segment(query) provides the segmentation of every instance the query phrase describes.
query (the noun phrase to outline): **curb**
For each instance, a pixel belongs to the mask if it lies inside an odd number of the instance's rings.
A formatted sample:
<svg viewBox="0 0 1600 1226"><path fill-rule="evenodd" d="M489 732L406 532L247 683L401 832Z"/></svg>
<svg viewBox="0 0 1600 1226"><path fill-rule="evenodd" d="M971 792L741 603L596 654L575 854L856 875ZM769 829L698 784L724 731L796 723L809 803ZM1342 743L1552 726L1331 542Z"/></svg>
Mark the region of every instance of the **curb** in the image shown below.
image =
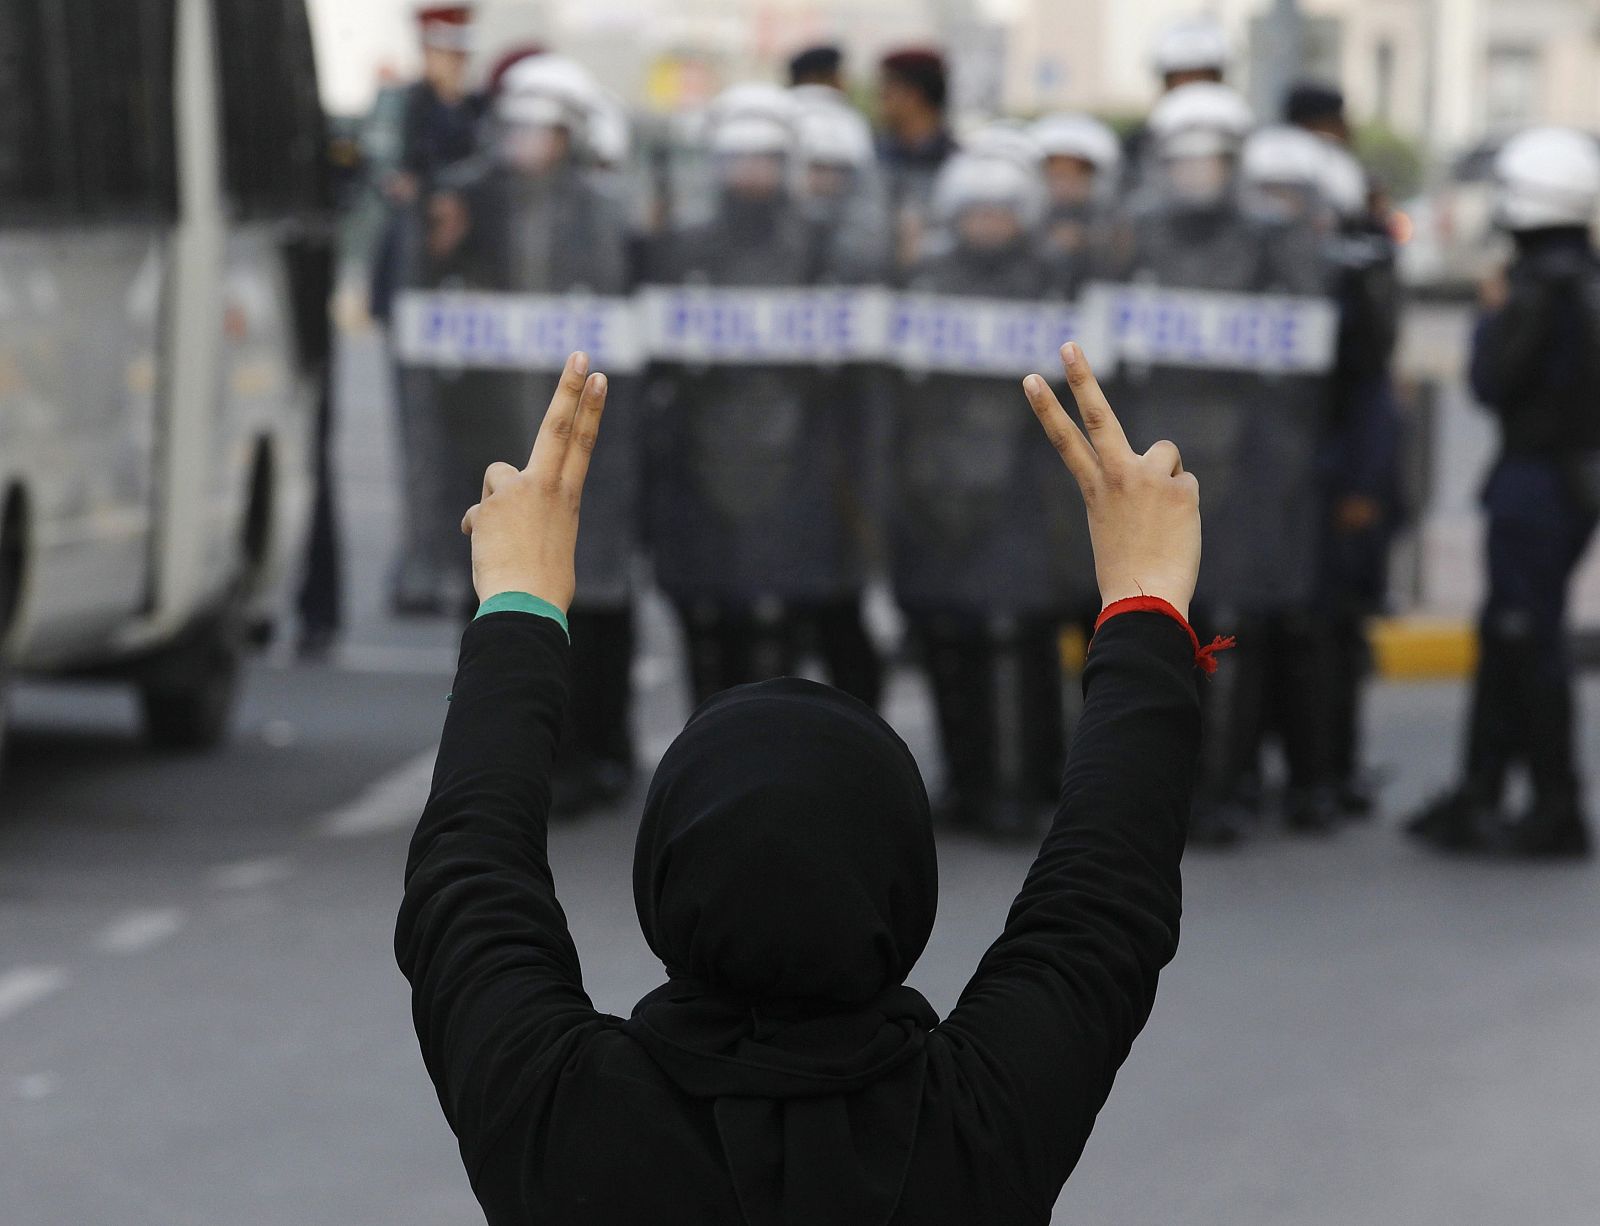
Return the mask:
<svg viewBox="0 0 1600 1226"><path fill-rule="evenodd" d="M1411 616L1373 620L1369 628L1375 675L1388 680L1462 679L1471 675L1477 667L1478 641L1475 625L1465 620Z"/></svg>
<svg viewBox="0 0 1600 1226"><path fill-rule="evenodd" d="M1401 681L1460 680L1470 677L1477 667L1478 641L1475 626L1468 620L1412 615L1374 619L1369 625L1368 635L1372 653L1374 675L1380 679ZM1065 667L1072 672L1082 671L1086 646L1081 632L1071 628L1062 635L1062 654ZM1577 655L1585 655L1580 645Z"/></svg>

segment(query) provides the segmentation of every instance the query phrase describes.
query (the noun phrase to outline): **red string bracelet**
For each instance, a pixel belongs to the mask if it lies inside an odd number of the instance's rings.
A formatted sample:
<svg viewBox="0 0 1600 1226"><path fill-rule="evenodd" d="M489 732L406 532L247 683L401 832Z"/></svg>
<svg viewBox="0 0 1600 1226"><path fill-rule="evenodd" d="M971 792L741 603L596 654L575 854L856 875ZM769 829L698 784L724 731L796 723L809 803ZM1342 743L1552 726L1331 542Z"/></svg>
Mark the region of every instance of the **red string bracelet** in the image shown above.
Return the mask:
<svg viewBox="0 0 1600 1226"><path fill-rule="evenodd" d="M1140 612L1153 612L1165 615L1178 622L1188 634L1194 648L1195 665L1209 676L1215 674L1218 668L1217 653L1236 647L1236 638L1232 636L1216 636L1209 645L1202 647L1194 630L1188 621L1172 604L1158 597L1140 596L1117 600L1104 608L1095 623L1096 632L1110 619L1123 613Z"/></svg>

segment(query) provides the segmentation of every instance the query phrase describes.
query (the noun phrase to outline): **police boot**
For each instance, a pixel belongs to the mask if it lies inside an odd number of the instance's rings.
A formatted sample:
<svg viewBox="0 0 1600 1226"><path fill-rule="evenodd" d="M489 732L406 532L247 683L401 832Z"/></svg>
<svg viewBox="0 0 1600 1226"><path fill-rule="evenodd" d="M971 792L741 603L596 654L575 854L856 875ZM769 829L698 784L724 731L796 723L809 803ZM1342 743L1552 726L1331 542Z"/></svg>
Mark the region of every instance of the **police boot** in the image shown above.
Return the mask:
<svg viewBox="0 0 1600 1226"><path fill-rule="evenodd" d="M1230 618L1221 622L1239 626L1239 647L1227 666L1203 683L1204 730L1201 749L1200 782L1192 808L1188 834L1190 844L1224 849L1240 842L1259 822L1260 801L1258 768L1264 714L1266 663L1264 656L1265 629L1262 622Z"/></svg>
<svg viewBox="0 0 1600 1226"><path fill-rule="evenodd" d="M1335 678L1338 662L1333 628L1327 618L1303 610L1282 619L1282 649L1270 672L1270 683L1275 689L1290 784L1285 803L1285 823L1292 832L1330 834L1343 823L1335 777L1338 771L1334 742L1337 723Z"/></svg>
<svg viewBox="0 0 1600 1226"><path fill-rule="evenodd" d="M1534 858L1559 857L1584 857L1591 854L1591 840L1582 809L1581 788L1573 761L1573 696L1564 677L1540 681L1537 670L1530 670L1525 705L1528 722L1529 765L1535 797L1529 809L1515 822L1505 827L1499 849L1510 855Z"/></svg>
<svg viewBox="0 0 1600 1226"><path fill-rule="evenodd" d="M1468 726L1465 781L1453 790L1431 800L1404 823L1404 833L1443 850L1462 850L1485 847L1498 823L1508 765L1523 742L1523 730L1519 728L1521 702L1519 672L1530 666L1522 638L1498 633L1487 625L1481 630L1479 659Z"/></svg>

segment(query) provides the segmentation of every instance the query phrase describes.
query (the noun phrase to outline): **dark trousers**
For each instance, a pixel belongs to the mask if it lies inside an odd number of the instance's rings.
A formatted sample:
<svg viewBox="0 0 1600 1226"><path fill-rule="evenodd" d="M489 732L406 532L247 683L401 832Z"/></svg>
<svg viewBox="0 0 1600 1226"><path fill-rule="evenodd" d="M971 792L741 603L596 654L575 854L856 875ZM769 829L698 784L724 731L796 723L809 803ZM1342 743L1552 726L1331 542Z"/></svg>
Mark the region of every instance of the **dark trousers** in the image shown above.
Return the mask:
<svg viewBox="0 0 1600 1226"><path fill-rule="evenodd" d="M1282 744L1291 789L1306 790L1333 783L1332 688L1329 683L1336 665L1334 643L1327 620L1308 610L1247 613L1197 610L1194 623L1202 643L1217 634L1234 635L1238 645L1223 658L1223 666L1200 686L1205 716L1198 793L1207 802L1249 800L1259 794L1262 751L1273 736Z"/></svg>
<svg viewBox="0 0 1600 1226"><path fill-rule="evenodd" d="M933 689L949 791L964 802L977 803L996 797L1049 802L1059 794L1066 744L1059 618L1036 616L1003 621L961 614L915 613L909 618Z"/></svg>
<svg viewBox="0 0 1600 1226"><path fill-rule="evenodd" d="M631 605L620 608L586 608L578 604L568 612L572 644L572 676L561 755L570 762L600 762L633 768L635 755L631 724L633 659L635 647L634 610Z"/></svg>
<svg viewBox="0 0 1600 1226"><path fill-rule="evenodd" d="M1525 763L1541 800L1569 800L1579 788L1573 745L1574 706L1571 663L1564 629L1571 576L1595 529L1597 514L1577 501L1558 462L1533 458L1503 457L1491 476L1484 498L1489 517L1487 547L1489 591L1480 622L1480 661L1475 678L1466 756L1467 781L1487 803L1499 803L1510 766Z"/></svg>
<svg viewBox="0 0 1600 1226"><path fill-rule="evenodd" d="M804 653L815 651L831 684L876 708L881 698L883 664L863 622L860 597L853 596L836 601L770 607L720 602L678 601L677 606L687 639L692 689L696 705L726 688L794 674Z"/></svg>
<svg viewBox="0 0 1600 1226"><path fill-rule="evenodd" d="M332 632L340 628L342 617L342 583L331 451L334 422L331 364L325 362L321 374L317 418L312 439L314 496L306 563L297 602L303 632Z"/></svg>

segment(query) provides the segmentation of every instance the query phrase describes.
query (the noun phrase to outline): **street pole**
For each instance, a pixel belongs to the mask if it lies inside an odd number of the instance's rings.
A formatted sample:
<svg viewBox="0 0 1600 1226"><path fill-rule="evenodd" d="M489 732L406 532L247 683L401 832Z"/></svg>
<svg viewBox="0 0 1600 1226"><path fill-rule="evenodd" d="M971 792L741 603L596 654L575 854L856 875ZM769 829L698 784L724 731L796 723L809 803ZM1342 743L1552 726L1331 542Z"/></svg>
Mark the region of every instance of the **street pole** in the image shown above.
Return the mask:
<svg viewBox="0 0 1600 1226"><path fill-rule="evenodd" d="M1303 72L1305 47L1304 17L1296 0L1275 0L1262 25L1264 53L1257 56L1254 64L1255 78L1252 82L1253 103L1261 122L1276 122L1280 119L1285 93Z"/></svg>

